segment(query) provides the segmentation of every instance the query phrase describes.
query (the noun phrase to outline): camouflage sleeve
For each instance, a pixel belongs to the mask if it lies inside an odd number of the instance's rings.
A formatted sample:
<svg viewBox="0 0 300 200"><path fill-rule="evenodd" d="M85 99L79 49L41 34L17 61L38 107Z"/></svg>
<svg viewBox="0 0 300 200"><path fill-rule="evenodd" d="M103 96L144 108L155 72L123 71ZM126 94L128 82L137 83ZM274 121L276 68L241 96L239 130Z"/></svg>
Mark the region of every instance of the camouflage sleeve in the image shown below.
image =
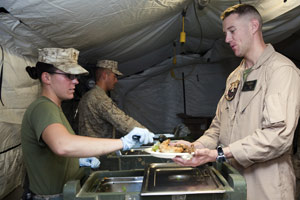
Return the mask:
<svg viewBox="0 0 300 200"><path fill-rule="evenodd" d="M106 96L102 96L101 100L98 105L99 113L102 119L103 119L109 122L119 131L125 134L132 130L135 127L145 128L145 127L131 117L127 115L120 109L117 106L112 100L112 99L105 95Z"/></svg>

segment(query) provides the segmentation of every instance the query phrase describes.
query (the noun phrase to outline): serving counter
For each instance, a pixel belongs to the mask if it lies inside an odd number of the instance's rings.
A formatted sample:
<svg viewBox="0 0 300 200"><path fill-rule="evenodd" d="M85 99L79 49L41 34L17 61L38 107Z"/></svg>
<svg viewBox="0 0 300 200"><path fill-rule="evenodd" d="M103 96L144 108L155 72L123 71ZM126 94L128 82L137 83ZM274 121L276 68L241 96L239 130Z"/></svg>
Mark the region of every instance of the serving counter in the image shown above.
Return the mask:
<svg viewBox="0 0 300 200"><path fill-rule="evenodd" d="M192 167L183 167L173 163L152 163L147 165L144 169L139 169L112 171L96 171L91 174L82 186L79 181L71 181L66 183L64 187L64 199L67 200L150 200L183 200L206 199L213 200L217 199L236 200L241 200L246 199L246 184L244 179L236 170L226 163L222 164L218 163L214 163L210 165L205 165L194 168Z"/></svg>
<svg viewBox="0 0 300 200"><path fill-rule="evenodd" d="M167 163L174 162L170 159L166 159L154 157L152 156L148 153L143 150L150 147L148 146L142 146L142 147L125 151L117 151L113 153L103 156L100 157L101 164L99 169L102 170L116 171L121 170L139 169L143 169L147 166L152 163Z"/></svg>

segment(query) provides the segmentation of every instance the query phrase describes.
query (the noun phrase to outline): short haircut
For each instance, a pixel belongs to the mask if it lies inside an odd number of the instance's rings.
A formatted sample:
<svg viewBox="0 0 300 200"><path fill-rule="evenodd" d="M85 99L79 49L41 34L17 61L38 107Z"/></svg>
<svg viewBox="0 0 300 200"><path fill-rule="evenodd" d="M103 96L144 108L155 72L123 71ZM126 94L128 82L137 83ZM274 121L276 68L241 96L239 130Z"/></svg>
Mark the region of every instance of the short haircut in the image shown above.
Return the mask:
<svg viewBox="0 0 300 200"><path fill-rule="evenodd" d="M260 30L262 26L262 18L260 14L254 6L247 4L237 4L233 6L226 9L220 16L221 20L223 20L232 14L238 14L240 16L252 15L255 18L259 21Z"/></svg>
<svg viewBox="0 0 300 200"><path fill-rule="evenodd" d="M112 71L111 70L101 67L96 67L95 72L95 81L99 80L101 77L103 73L104 72L108 74Z"/></svg>

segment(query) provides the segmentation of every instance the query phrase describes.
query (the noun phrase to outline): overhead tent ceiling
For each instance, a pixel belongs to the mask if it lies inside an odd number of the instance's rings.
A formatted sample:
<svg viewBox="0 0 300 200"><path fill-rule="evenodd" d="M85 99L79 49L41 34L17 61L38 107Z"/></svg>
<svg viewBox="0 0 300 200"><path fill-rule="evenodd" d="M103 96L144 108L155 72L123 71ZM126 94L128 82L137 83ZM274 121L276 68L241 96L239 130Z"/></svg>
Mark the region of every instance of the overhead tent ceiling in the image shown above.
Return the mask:
<svg viewBox="0 0 300 200"><path fill-rule="evenodd" d="M80 50L80 56L79 63L88 69L95 64L97 59L113 59L118 61L120 70L125 76L120 78L112 96L126 113L133 117L152 130L162 132L171 130L181 120L175 115L184 111L182 105L186 104L187 114L195 116L213 116L217 102L223 92L225 79L228 75L238 64L241 60L236 58L229 47L224 41L224 35L222 31L222 23L219 17L223 10L236 4L240 1L219 0L115 0L106 1L88 0L83 1L73 0L0 0L0 44L4 47L5 53L5 69L2 88L2 99L6 106L0 110L8 114L0 115L0 121L20 123L24 111L30 101L36 96L38 82L29 79L24 68L29 65L34 65L37 57L37 49L47 47L73 47ZM266 42L270 42L295 61L299 61L300 43L299 37L300 21L300 0L249 0L240 2L255 5L262 14L264 22L263 30ZM91 79L91 75L80 80L74 101L81 97L87 89L86 83ZM184 20L184 30L187 36L185 44L180 44L179 37L182 30L182 14L184 10L186 14ZM185 78L186 94L182 93L183 87L181 81L183 73ZM172 62L176 54L176 65ZM161 119L152 118L159 114ZM185 95L186 102L182 102Z"/></svg>
<svg viewBox="0 0 300 200"><path fill-rule="evenodd" d="M252 4L261 12L265 24L263 28L266 41L276 43L288 38L300 29L300 0L253 0L243 1L221 0L114 0L88 0L84 1L74 0L0 0L1 11L0 16L0 43L22 55L37 57L37 48L50 47L73 47L80 50L80 62L84 65L93 65L97 59L114 59L120 62L120 70L126 75L137 73L162 62L175 54L173 44L176 44L176 53L197 53L201 55L214 52L211 59L216 59L223 54L223 49L213 49L221 47L216 43L224 43L221 21L219 17L224 9L239 2ZM179 36L182 29L182 12L186 8L186 13L184 30L187 36L186 42L182 47L179 43Z"/></svg>

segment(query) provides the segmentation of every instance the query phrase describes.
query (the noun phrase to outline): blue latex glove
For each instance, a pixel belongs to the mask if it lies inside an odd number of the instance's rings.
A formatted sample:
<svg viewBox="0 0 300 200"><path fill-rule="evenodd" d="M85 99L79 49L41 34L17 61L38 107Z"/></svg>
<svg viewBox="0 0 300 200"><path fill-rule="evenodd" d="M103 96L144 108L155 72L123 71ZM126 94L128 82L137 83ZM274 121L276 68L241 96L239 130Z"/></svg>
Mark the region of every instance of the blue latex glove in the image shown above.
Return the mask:
<svg viewBox="0 0 300 200"><path fill-rule="evenodd" d="M84 167L98 168L100 164L100 161L95 157L91 157L87 158L79 158L79 166Z"/></svg>
<svg viewBox="0 0 300 200"><path fill-rule="evenodd" d="M153 143L153 139L154 135L153 133L144 128L142 128L134 127L129 133L123 137L121 139L123 143L123 151L131 149L133 147L138 147L142 145L143 144ZM132 136L140 136L140 138L136 140L132 138L134 137Z"/></svg>

